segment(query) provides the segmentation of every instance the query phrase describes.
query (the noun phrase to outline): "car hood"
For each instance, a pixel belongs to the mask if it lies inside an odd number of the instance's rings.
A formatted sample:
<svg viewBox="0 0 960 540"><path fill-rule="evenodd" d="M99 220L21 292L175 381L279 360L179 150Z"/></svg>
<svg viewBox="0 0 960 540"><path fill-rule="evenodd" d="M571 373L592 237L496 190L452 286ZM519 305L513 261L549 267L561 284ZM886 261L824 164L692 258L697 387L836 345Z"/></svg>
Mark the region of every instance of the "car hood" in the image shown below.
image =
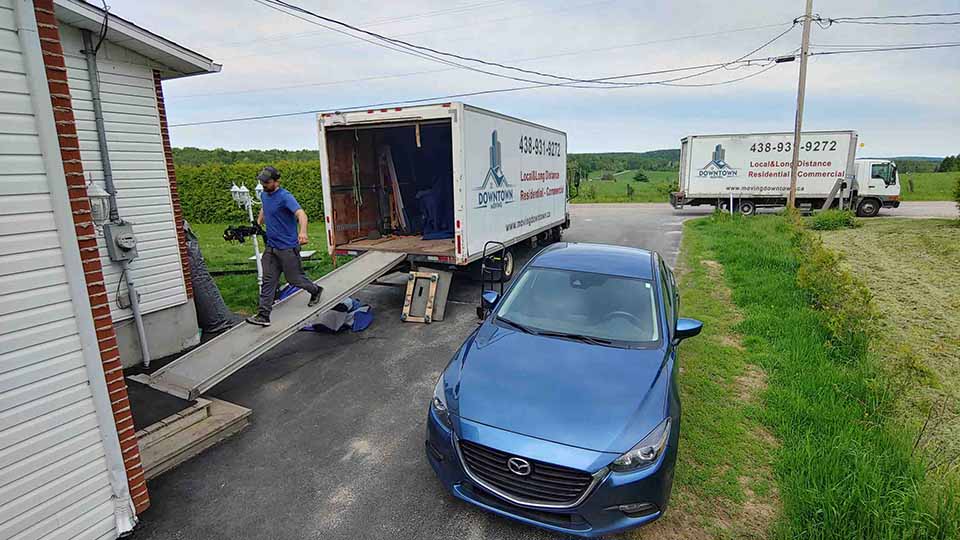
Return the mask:
<svg viewBox="0 0 960 540"><path fill-rule="evenodd" d="M487 321L465 345L447 373L447 384L454 388L453 412L469 420L529 436L600 452L624 453L630 449L663 420L667 410L670 370L665 361L666 354L663 349L624 349L594 345L558 338L533 335L499 327Z"/></svg>

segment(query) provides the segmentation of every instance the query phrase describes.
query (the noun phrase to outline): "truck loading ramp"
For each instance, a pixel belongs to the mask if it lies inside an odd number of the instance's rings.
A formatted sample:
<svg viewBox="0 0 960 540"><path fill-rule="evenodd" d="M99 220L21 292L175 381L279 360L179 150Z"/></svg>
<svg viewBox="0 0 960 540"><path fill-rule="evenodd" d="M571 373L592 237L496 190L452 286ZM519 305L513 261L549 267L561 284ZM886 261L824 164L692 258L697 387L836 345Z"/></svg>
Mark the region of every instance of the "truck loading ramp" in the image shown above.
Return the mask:
<svg viewBox="0 0 960 540"><path fill-rule="evenodd" d="M131 379L186 400L193 400L302 328L312 317L329 309L391 270L407 257L405 253L368 251L314 282L324 288L320 303L313 307L307 307L307 293L300 291L276 304L271 315L272 325L266 328L242 323L189 352L178 359L152 373L133 376Z"/></svg>

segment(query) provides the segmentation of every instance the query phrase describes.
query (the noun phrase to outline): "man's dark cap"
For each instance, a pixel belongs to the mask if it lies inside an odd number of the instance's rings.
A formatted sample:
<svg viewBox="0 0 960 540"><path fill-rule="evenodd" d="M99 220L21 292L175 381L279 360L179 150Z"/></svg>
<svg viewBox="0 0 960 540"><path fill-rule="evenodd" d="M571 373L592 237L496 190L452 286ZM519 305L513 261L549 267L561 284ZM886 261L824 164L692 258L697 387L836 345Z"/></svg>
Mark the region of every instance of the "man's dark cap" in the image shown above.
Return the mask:
<svg viewBox="0 0 960 540"><path fill-rule="evenodd" d="M257 176L258 181L262 183L268 182L271 180L279 180L281 175L279 171L275 168L271 166L267 166L262 169Z"/></svg>

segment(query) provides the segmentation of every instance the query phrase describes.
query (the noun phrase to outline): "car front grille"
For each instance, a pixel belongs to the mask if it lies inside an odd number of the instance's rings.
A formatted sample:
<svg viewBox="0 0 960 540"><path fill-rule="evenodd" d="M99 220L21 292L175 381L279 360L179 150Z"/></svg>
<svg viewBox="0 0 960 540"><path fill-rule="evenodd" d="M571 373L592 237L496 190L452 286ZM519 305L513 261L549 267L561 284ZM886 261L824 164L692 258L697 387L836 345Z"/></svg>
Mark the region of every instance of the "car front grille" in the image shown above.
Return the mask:
<svg viewBox="0 0 960 540"><path fill-rule="evenodd" d="M513 455L465 440L459 440L459 446L464 465L472 475L487 485L482 487L494 488L521 503L562 508L571 506L578 502L592 485L594 477L586 472L523 458L531 465L531 474L524 476L516 474L508 468L507 462Z"/></svg>

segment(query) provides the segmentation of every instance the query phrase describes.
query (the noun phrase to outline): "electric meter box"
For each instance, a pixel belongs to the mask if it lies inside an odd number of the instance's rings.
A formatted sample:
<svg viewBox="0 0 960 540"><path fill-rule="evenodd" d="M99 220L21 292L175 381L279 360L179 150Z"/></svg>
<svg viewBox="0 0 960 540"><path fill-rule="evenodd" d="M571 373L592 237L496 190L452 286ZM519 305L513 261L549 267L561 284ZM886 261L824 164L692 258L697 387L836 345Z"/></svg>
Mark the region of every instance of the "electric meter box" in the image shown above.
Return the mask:
<svg viewBox="0 0 960 540"><path fill-rule="evenodd" d="M133 229L133 224L128 222L122 223L107 223L103 225L104 238L110 259L115 262L126 261L132 261L138 257L137 242Z"/></svg>

